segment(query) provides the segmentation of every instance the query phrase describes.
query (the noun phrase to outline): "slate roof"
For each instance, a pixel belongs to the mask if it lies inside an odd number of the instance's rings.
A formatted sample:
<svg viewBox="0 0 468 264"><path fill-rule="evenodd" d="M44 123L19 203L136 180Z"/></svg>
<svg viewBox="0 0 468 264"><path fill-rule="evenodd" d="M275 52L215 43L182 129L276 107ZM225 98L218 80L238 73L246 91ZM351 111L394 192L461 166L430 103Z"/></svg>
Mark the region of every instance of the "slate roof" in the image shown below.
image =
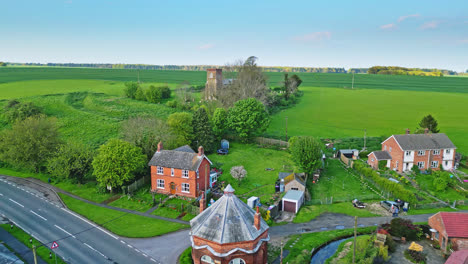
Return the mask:
<svg viewBox="0 0 468 264"><path fill-rule="evenodd" d="M391 160L392 158L390 154L386 151L373 151L372 154L373 152L377 160Z"/></svg>
<svg viewBox="0 0 468 264"><path fill-rule="evenodd" d="M448 237L467 238L468 238L468 213L450 212L440 212L440 215L442 219Z"/></svg>
<svg viewBox="0 0 468 264"><path fill-rule="evenodd" d="M437 149L441 149L456 148L455 146L447 136L446 134L442 133L433 134L429 133L430 134L413 134L393 135L396 140L403 150L420 150Z"/></svg>
<svg viewBox="0 0 468 264"><path fill-rule="evenodd" d="M289 190L283 198L284 199L298 201L303 197L304 193L303 191L293 190Z"/></svg>
<svg viewBox="0 0 468 264"><path fill-rule="evenodd" d="M254 226L254 219L255 211L252 209L233 194L234 190L231 185L228 185L225 190L225 194L213 204L197 216L190 221L191 229L191 235L212 241L220 244L247 241L252 241L257 238L270 227L265 222L262 217L259 231Z"/></svg>
<svg viewBox="0 0 468 264"><path fill-rule="evenodd" d="M280 180L285 178L291 174L290 172L279 172L279 176L278 177Z"/></svg>
<svg viewBox="0 0 468 264"><path fill-rule="evenodd" d="M185 170L196 171L205 157L204 155L199 157L197 153L188 146L183 146L173 150L161 150L160 152L156 152L151 159L148 164L150 166L160 166L168 168L185 169Z"/></svg>

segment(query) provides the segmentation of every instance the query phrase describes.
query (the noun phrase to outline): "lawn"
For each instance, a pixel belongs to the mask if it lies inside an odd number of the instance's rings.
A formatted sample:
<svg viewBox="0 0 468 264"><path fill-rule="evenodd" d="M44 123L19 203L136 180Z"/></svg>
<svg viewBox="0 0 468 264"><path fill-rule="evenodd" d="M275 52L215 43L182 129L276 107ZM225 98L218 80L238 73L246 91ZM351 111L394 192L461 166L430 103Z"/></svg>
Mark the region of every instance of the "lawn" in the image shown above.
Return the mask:
<svg viewBox="0 0 468 264"><path fill-rule="evenodd" d="M152 237L161 235L179 230L184 228L188 228L190 226L142 216L120 212L115 210L104 208L86 203L70 197L66 195L60 194L63 201L64 201L68 208L82 215L92 221L102 226L112 232L120 236L137 238Z"/></svg>
<svg viewBox="0 0 468 264"><path fill-rule="evenodd" d="M23 230L16 226L15 225L13 229L10 229L10 225L8 224L0 224L0 227L6 230L26 246L32 250L32 244L28 240L32 237L27 233L23 231ZM39 256L46 262L50 264L61 263L59 264L63 264L67 263L65 262L58 256L57 257L57 261L56 263L55 258L49 259L49 254L52 250L49 250L48 246L40 246L43 244L33 238L32 240L34 245L36 246L36 251L38 256ZM53 250L51 254L54 254Z"/></svg>
<svg viewBox="0 0 468 264"><path fill-rule="evenodd" d="M466 103L468 99L468 89L466 84L465 89L459 88L459 93L429 92L429 88L425 91L368 89L357 89L353 90L347 89L316 87L300 87L305 93L298 104L291 108L283 110L272 116L271 123L266 133L272 136L284 138L285 120L287 116L288 136L303 135L311 135L324 138L363 137L365 128L368 136L388 136L392 134L402 134L407 127L414 131L422 117L430 113L438 120L440 131L446 133L457 147L459 152L468 153L468 141L464 140L468 128L468 122L459 122L466 119ZM453 78L442 78L439 80L448 80ZM466 78L456 78L466 80Z"/></svg>
<svg viewBox="0 0 468 264"><path fill-rule="evenodd" d="M244 144L231 142L228 155L222 155L212 154L207 157L215 164L220 164L223 171L222 175L218 181L225 181L227 186L229 182L236 191L235 194L241 198L246 199L251 196L257 196L261 198L262 202L268 201L271 195L275 193L275 182L278 178L278 173L284 171L283 164L290 168L294 168L293 164L290 158L290 154L286 151L275 150L271 149L258 147L253 144ZM246 178L239 182L230 175L230 169L234 166L238 166L243 165L247 172Z"/></svg>
<svg viewBox="0 0 468 264"><path fill-rule="evenodd" d="M192 203L191 202L191 201L175 198L174 198L167 200L165 204L161 206L160 206L151 214L175 219L181 215L183 209L181 208L185 208ZM181 220L188 221L195 217L194 215L188 213L182 217Z"/></svg>
<svg viewBox="0 0 468 264"><path fill-rule="evenodd" d="M150 209L153 205L153 198L150 192L150 183L141 188L132 195L128 196L129 195L122 195L121 198L110 203L108 205L137 211L144 212ZM168 196L161 194L155 194L155 202L158 203L166 198Z"/></svg>
<svg viewBox="0 0 468 264"><path fill-rule="evenodd" d="M309 263L311 255L310 253L313 248L316 248L323 244L327 243L328 241L335 240L339 238L350 236L354 234L354 229L344 229L342 230L335 230L322 232L310 233L296 235L292 235L286 244L284 248L290 251L289 255L282 261L285 263ZM359 234L365 234L372 233L377 227L366 227L364 228L358 228L357 230ZM297 262L302 260L308 262Z"/></svg>
<svg viewBox="0 0 468 264"><path fill-rule="evenodd" d="M354 240L354 238L352 237L340 243L334 255L333 255L329 258L326 260L325 264L329 264L332 260L338 256L344 248L345 244L349 242L353 242ZM351 256L354 248L354 244L351 244L350 249L346 255L341 258L344 262L342 263L352 263L352 261L346 260L343 259L350 259L350 256L347 255L351 254ZM357 245L358 244L359 246L359 241L365 241L369 240L371 236L369 235L363 235L356 238ZM352 255L351 258L352 259Z"/></svg>
<svg viewBox="0 0 468 264"><path fill-rule="evenodd" d="M334 159L327 159L326 161L327 165L325 170L320 177L319 181L316 183L308 182L308 188L311 195L311 199L316 201L321 200L325 201L325 197L329 199L333 198L333 201L350 201L354 199L365 200L378 199L377 195L362 184L360 180L346 171L341 164L341 161Z"/></svg>
<svg viewBox="0 0 468 264"><path fill-rule="evenodd" d="M379 216L365 209L358 209L353 206L351 202L344 203L338 203L327 205L315 205L303 206L299 211L293 221L295 223L301 223L308 222L314 219L323 213L329 212L330 213L339 213L348 215L352 216L365 217L372 217Z"/></svg>
<svg viewBox="0 0 468 264"><path fill-rule="evenodd" d="M426 174L419 174L416 176L416 180L422 190L426 190L427 191L431 194L444 201L450 201L452 202L456 200L464 200L467 198L466 197L458 192L454 189L450 187L448 187L443 191L435 191L435 189L433 185L434 176L429 174L425 175Z"/></svg>

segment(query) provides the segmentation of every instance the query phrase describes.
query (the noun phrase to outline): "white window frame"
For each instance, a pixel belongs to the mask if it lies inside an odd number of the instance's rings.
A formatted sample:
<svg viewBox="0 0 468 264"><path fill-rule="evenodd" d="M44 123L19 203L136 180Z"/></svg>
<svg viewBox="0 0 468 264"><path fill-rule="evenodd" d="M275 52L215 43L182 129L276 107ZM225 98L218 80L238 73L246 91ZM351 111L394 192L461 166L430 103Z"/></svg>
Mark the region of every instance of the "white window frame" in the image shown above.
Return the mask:
<svg viewBox="0 0 468 264"><path fill-rule="evenodd" d="M164 167L161 166L157 166L157 174L159 175L163 175L164 171Z"/></svg>
<svg viewBox="0 0 468 264"><path fill-rule="evenodd" d="M425 162L424 161L421 161L417 162L417 165L419 169L424 169L425 165Z"/></svg>
<svg viewBox="0 0 468 264"><path fill-rule="evenodd" d="M384 148L385 152L387 150L387 146L385 144Z"/></svg>
<svg viewBox="0 0 468 264"><path fill-rule="evenodd" d="M201 260L202 263L215 264L215 263L212 258L206 255L203 255L200 260Z"/></svg>
<svg viewBox="0 0 468 264"><path fill-rule="evenodd" d="M190 193L190 184L188 183L182 183L181 186L181 191L184 193ZM185 190L186 189L188 190Z"/></svg>
<svg viewBox="0 0 468 264"><path fill-rule="evenodd" d="M374 158L371 158L371 162L374 162Z"/></svg>
<svg viewBox="0 0 468 264"><path fill-rule="evenodd" d="M231 264L246 264L246 263L243 259L239 258L237 258L232 260L228 263Z"/></svg>
<svg viewBox="0 0 468 264"><path fill-rule="evenodd" d="M197 181L197 190L199 190L199 183Z"/></svg>
<svg viewBox="0 0 468 264"><path fill-rule="evenodd" d="M411 151L406 151L405 154L407 156L411 156Z"/></svg>
<svg viewBox="0 0 468 264"><path fill-rule="evenodd" d="M196 170L197 180L199 177L199 170L198 169Z"/></svg>
<svg viewBox="0 0 468 264"><path fill-rule="evenodd" d="M425 154L425 150L419 150L418 152L418 156L424 156Z"/></svg>
<svg viewBox="0 0 468 264"><path fill-rule="evenodd" d="M182 170L182 178L189 178L189 170Z"/></svg>
<svg viewBox="0 0 468 264"><path fill-rule="evenodd" d="M171 176L174 176L174 168L171 168Z"/></svg>
<svg viewBox="0 0 468 264"><path fill-rule="evenodd" d="M440 155L440 150L433 150L433 155Z"/></svg>
<svg viewBox="0 0 468 264"><path fill-rule="evenodd" d="M446 154L450 154L451 152L451 150L450 149L446 149L445 152Z"/></svg>
<svg viewBox="0 0 468 264"><path fill-rule="evenodd" d="M165 181L162 179L157 179L157 189L165 189Z"/></svg>
<svg viewBox="0 0 468 264"><path fill-rule="evenodd" d="M391 154L392 148L392 147L389 147L389 151Z"/></svg>
<svg viewBox="0 0 468 264"><path fill-rule="evenodd" d="M396 161L395 169L398 169L399 163L399 161Z"/></svg>
<svg viewBox="0 0 468 264"><path fill-rule="evenodd" d="M439 161L431 161L431 168L438 168L438 164L439 166L438 162Z"/></svg>

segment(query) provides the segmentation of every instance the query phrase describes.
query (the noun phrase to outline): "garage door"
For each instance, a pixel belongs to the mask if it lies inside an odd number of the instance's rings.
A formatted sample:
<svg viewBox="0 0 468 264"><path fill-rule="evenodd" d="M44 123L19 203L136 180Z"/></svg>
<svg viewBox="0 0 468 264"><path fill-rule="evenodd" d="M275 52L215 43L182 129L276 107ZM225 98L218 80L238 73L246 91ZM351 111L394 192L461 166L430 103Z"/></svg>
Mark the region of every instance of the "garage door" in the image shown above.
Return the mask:
<svg viewBox="0 0 468 264"><path fill-rule="evenodd" d="M287 201L284 201L284 206L283 211L291 212L295 213L296 211L296 203Z"/></svg>

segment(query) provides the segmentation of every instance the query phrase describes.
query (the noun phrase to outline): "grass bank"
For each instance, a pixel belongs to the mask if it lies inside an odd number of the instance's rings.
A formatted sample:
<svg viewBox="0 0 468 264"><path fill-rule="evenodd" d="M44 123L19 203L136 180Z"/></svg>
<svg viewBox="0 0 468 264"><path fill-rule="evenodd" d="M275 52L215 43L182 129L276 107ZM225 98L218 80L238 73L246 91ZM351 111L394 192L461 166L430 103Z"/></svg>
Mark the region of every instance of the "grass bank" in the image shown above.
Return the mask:
<svg viewBox="0 0 468 264"><path fill-rule="evenodd" d="M314 219L320 215L327 212L332 213L339 213L348 215L352 216L365 217L371 217L380 216L373 213L365 209L358 209L353 206L351 202L345 203L339 203L327 205L315 205L303 206L299 211L293 221L295 223L301 223L308 222Z"/></svg>

